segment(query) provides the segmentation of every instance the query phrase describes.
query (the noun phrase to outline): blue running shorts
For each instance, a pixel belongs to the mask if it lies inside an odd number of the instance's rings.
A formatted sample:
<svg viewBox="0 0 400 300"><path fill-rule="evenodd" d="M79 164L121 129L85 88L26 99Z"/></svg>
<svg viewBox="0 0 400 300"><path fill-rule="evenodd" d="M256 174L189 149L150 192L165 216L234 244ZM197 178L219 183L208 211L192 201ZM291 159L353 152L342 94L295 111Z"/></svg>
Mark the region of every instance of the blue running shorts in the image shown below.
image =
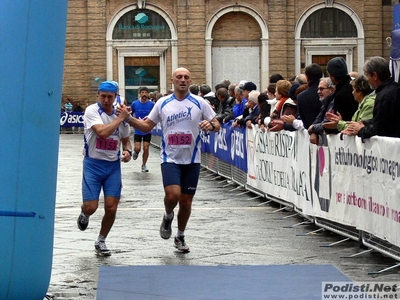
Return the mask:
<svg viewBox="0 0 400 300"><path fill-rule="evenodd" d="M82 191L83 201L98 200L100 195L101 188L103 188L104 196L112 196L120 199L121 193L122 184L121 173L121 166L119 160L113 161L107 161L101 160L85 157L83 163L83 168Z"/></svg>
<svg viewBox="0 0 400 300"><path fill-rule="evenodd" d="M181 193L185 194L194 195L196 191L200 172L200 163L194 163L185 165L181 165L172 163L165 163L167 162L161 164L161 168L164 187L171 185L181 185Z"/></svg>

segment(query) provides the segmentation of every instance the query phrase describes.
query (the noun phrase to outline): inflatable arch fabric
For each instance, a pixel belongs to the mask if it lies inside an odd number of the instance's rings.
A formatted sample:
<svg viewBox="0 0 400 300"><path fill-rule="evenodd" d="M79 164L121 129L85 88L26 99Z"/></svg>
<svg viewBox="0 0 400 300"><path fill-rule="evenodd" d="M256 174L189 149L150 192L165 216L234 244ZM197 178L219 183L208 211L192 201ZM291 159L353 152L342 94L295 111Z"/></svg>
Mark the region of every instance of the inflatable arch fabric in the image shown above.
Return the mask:
<svg viewBox="0 0 400 300"><path fill-rule="evenodd" d="M22 299L41 300L45 297L50 281L52 263L57 172L60 104L61 100L67 12L68 0L30 0L26 1L0 0L0 7L0 69L1 101L0 120L1 136L0 156L2 160L0 172L0 291L0 300Z"/></svg>

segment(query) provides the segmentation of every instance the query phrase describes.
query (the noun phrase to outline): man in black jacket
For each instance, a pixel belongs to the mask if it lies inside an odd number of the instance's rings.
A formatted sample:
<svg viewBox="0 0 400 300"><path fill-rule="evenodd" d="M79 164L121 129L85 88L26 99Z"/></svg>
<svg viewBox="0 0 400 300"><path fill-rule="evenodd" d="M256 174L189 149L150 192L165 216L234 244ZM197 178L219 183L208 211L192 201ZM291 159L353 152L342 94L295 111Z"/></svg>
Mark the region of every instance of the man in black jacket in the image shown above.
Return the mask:
<svg viewBox="0 0 400 300"><path fill-rule="evenodd" d="M299 116L303 123L304 128L308 129L310 125L312 125L319 113L322 104L319 98L318 92L318 88L319 82L322 77L322 71L321 67L317 64L313 63L305 68L305 74L307 78L308 88L304 91L297 95L297 104Z"/></svg>
<svg viewBox="0 0 400 300"><path fill-rule="evenodd" d="M216 118L221 124L225 122L225 118L230 114L232 110L232 106L230 104L229 99L229 94L227 89L223 87L220 87L216 92L216 97L220 102L217 113Z"/></svg>
<svg viewBox="0 0 400 300"><path fill-rule="evenodd" d="M346 134L355 135L356 134L363 139L369 138L375 135L391 137L400 137L400 124L398 120L398 114L400 110L400 84L394 81L390 73L389 64L383 57L372 57L364 63L364 72L372 88L375 89L376 96L373 113L373 117L371 120L359 122L351 122L348 128L343 132Z"/></svg>

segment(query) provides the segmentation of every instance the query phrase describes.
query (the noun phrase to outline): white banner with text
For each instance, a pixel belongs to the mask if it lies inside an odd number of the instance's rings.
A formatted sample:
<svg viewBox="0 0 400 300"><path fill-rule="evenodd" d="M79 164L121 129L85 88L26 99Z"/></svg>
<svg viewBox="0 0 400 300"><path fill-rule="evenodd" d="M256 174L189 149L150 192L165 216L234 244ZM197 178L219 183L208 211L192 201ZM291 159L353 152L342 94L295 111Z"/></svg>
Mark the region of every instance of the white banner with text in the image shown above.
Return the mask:
<svg viewBox="0 0 400 300"><path fill-rule="evenodd" d="M269 195L292 203L306 215L323 218L356 228L370 233L400 247L400 157L397 151L400 147L400 139L379 137L374 137L363 142L357 137L334 135L329 135L326 142L321 146L310 144L307 131L290 132L286 131L276 132L261 132L256 125L252 130L247 129L246 134L247 160L248 166L247 185Z"/></svg>

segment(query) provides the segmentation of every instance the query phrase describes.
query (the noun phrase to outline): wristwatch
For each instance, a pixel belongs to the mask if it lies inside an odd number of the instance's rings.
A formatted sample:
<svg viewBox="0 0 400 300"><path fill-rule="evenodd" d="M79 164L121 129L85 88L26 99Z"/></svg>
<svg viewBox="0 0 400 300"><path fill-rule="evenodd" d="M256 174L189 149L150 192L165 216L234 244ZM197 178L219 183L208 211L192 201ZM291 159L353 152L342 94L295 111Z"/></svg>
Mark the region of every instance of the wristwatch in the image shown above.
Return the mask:
<svg viewBox="0 0 400 300"><path fill-rule="evenodd" d="M215 129L215 126L213 122L209 122L212 127L212 131L216 130Z"/></svg>
<svg viewBox="0 0 400 300"><path fill-rule="evenodd" d="M125 151L129 152L129 153L132 158L132 150L130 149L125 149Z"/></svg>

